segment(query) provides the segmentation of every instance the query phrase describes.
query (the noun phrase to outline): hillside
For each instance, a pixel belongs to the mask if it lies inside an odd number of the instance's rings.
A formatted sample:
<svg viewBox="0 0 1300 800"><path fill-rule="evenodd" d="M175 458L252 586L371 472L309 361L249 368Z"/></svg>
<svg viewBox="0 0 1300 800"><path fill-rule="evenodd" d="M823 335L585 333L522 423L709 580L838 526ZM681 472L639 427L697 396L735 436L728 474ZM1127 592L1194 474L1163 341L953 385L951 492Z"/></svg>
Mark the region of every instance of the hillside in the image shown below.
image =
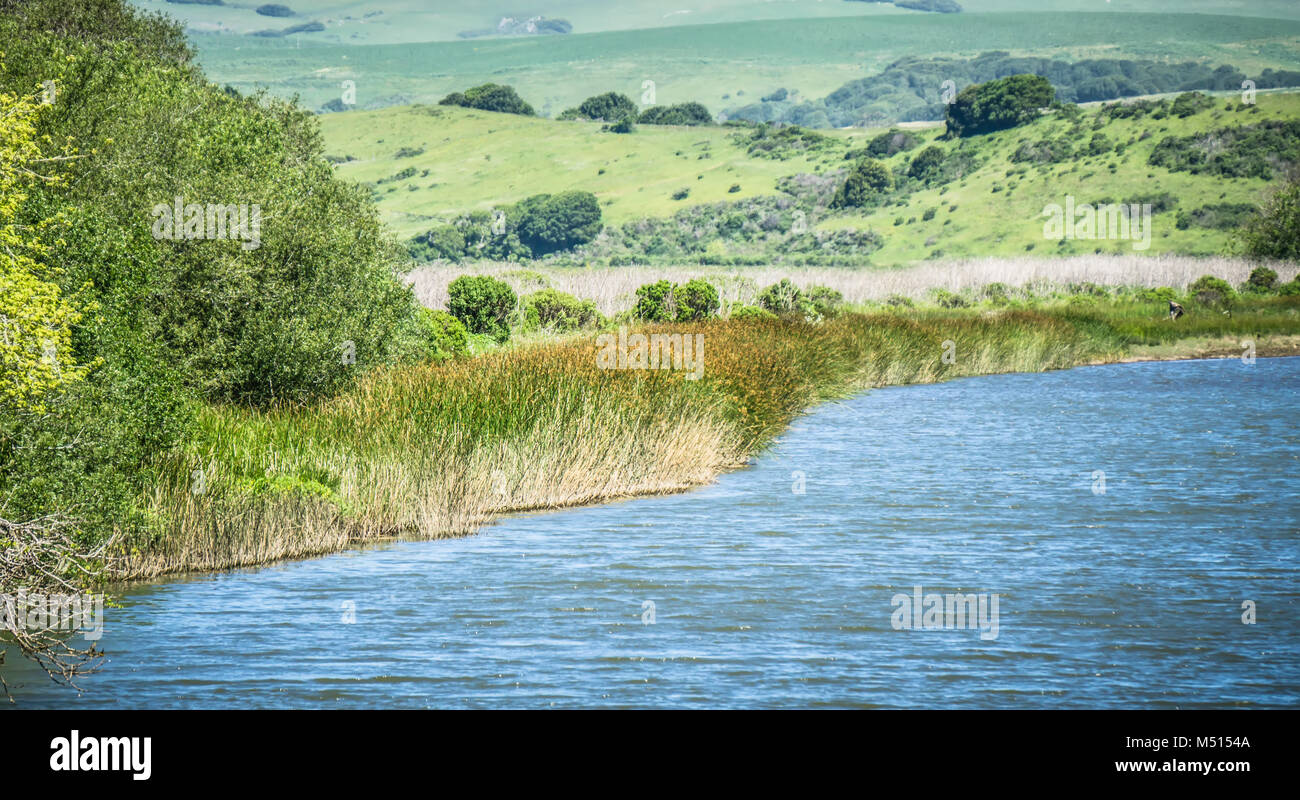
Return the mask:
<svg viewBox="0 0 1300 800"><path fill-rule="evenodd" d="M341 97L343 81L353 81L357 109L436 101L450 92L488 81L512 84L543 116L553 116L593 94L615 90L640 100L646 81L654 81L658 103L702 102L713 112L744 106L782 87L802 99L820 99L848 82L874 75L901 57L974 56L991 50L1064 59L1126 58L1186 61L1189 53L1212 65L1229 64L1254 76L1266 68L1300 70L1300 21L1191 14L1039 12L935 14L893 12L839 18L741 22L608 32L359 46L319 39L326 33L267 39L242 35L190 33L205 71L214 81L246 91L260 86L284 97L298 95L304 106L315 109ZM876 5L844 2L843 7Z"/></svg>
<svg viewBox="0 0 1300 800"><path fill-rule="evenodd" d="M1096 252L1133 252L1132 241L1044 241L1042 209L1071 195L1077 203L1156 201L1153 236L1146 253L1210 254L1224 251L1244 205L1256 206L1281 171L1262 177L1226 177L1172 170L1147 163L1161 140L1273 120L1300 121L1300 92L1260 93L1256 106L1241 106L1239 95L1215 98L1210 107L1189 116L1115 118L1096 105L1085 107L1079 123L1051 115L1023 127L957 142L940 141L941 127L912 127L915 145L883 160L899 174L924 147L937 143L948 155L969 164L960 178L941 185L909 185L875 209L827 210L827 190L842 182L846 169L881 129L825 132L813 149L777 148L768 158L747 151L752 129L721 126L680 128L641 125L630 135L602 132L599 123L561 122L456 108L419 106L321 117L327 152L336 159L354 158L337 166L339 176L372 184L382 216L403 239L468 212L513 203L534 194L580 189L596 194L607 226L692 212L699 204L724 203L744 214L764 214L763 197L786 196L782 236L790 229L792 209L803 209L812 232L857 231L874 233L880 247L869 256L873 264L903 264L931 258L994 255L1064 255ZM1024 147L1044 140L1072 142L1075 149L1092 147L1096 135L1108 150L1049 163L1013 159ZM751 241L724 240L705 245L714 258L758 253ZM822 194L795 197L779 188L782 178L799 174L822 187ZM598 260L623 253L618 247L590 247L578 255ZM690 192L683 200L672 197L684 187ZM403 147L420 154L398 157Z"/></svg>

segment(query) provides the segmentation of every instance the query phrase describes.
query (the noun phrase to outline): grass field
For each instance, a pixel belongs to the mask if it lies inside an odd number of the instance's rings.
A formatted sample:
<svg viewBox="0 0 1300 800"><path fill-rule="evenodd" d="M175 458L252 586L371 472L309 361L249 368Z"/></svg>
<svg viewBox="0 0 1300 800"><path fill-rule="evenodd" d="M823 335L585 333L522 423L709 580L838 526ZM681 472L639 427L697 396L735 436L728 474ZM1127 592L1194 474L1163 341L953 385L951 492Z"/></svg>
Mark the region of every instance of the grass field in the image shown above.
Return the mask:
<svg viewBox="0 0 1300 800"><path fill-rule="evenodd" d="M510 83L543 114L552 116L594 94L615 89L639 100L645 80L655 82L657 104L699 100L715 111L741 106L781 86L810 99L824 96L846 82L868 76L901 56L975 55L988 49L1074 58L1095 56L1197 60L1231 64L1254 74L1265 67L1300 68L1300 20L1175 14L1038 12L960 14L878 13L838 18L740 22L580 34L358 46L312 39L310 33L290 39L262 39L243 35L191 32L206 73L215 81L247 91L261 85L282 96L298 95L309 109L341 97L343 80L354 81L357 107L436 101L450 92L488 81ZM864 3L838 3L844 6L876 6Z"/></svg>
<svg viewBox="0 0 1300 800"><path fill-rule="evenodd" d="M631 135L602 134L599 124L553 121L447 107L419 107L323 116L322 127L329 154L357 159L338 166L339 175L361 182L376 182L413 166L416 177L377 185L379 207L396 233L406 238L462 212L515 202L533 194L581 188L596 193L606 224L669 215L687 205L775 194L778 178L800 172L822 172L845 168L844 153L879 131L832 131L832 148L783 161L749 156L734 140L736 130L723 127L674 128L642 125ZM888 266L941 258L1081 255L1099 250L1110 254L1136 253L1132 241L1045 240L1043 207L1074 197L1077 203L1128 202L1157 193L1171 193L1178 206L1153 217L1150 247L1141 253L1221 254L1231 246L1231 231L1195 227L1176 229L1176 213L1218 203L1260 203L1271 183L1258 178L1223 179L1147 166L1150 151L1164 138L1275 119L1300 120L1300 92L1259 93L1256 111L1226 111L1239 96L1217 98L1214 107L1187 118L1112 120L1096 130L1087 119L1085 138L1100 132L1116 143L1131 142L1122 156L1112 153L1042 167L1012 163L1009 159L1023 141L1063 135L1071 123L1048 116L1031 125L970 140L984 164L962 180L911 194L902 205L890 205L865 213L851 209L810 220L816 229L871 229L884 238L884 248L871 256L874 264ZM402 147L425 148L420 156L396 158ZM918 150L894 155L890 165L906 163ZM917 130L919 135L936 142L941 128ZM681 186L691 190L687 200L671 199Z"/></svg>

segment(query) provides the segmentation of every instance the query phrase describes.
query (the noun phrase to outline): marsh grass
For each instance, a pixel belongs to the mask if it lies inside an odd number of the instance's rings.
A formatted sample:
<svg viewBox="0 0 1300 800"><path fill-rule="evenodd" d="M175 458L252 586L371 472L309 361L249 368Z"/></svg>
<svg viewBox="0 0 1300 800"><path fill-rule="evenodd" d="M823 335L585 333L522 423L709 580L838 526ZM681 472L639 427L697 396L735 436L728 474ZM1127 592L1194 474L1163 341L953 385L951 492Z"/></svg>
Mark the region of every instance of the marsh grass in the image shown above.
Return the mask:
<svg viewBox="0 0 1300 800"><path fill-rule="evenodd" d="M1243 283L1258 263L1246 259L1224 257L1154 256L1095 254L1058 258L991 258L926 262L912 267L871 269L775 267L669 267L519 268L517 264L476 263L468 265L425 266L411 272L408 279L421 303L432 308L446 308L448 284L460 275L488 274L510 283L517 292L527 293L545 284L583 299L592 299L603 314L611 315L633 307L637 287L663 279L682 284L693 278L704 278L717 288L725 310L733 301L752 305L763 288L787 278L803 289L819 284L840 291L847 303L858 305L884 301L894 295L923 299L936 288L952 292L975 292L993 283L1026 288L1041 293L1080 284L1153 288L1167 286L1182 292L1199 277L1209 274L1223 278L1234 286ZM1272 264L1282 283L1292 278L1298 271L1295 264Z"/></svg>
<svg viewBox="0 0 1300 800"><path fill-rule="evenodd" d="M1234 316L1188 314L1194 324L1174 328L1158 303L1069 307L1052 311L977 308L846 315L816 324L797 320L717 320L639 330L704 334L704 375L697 382L674 370L600 370L595 334L538 342L444 363L372 371L341 396L320 404L263 411L213 405L204 412L200 435L188 453L163 468L168 476L146 500L159 524L156 533L133 540L123 577L136 578L183 570L228 568L333 551L352 544L391 537L426 538L466 535L504 512L578 505L629 496L669 493L710 482L722 471L742 465L809 406L868 388L1012 371L1037 371L1122 359L1130 344L1186 335L1232 335L1249 330L1300 328L1293 299L1243 310ZM953 363L944 361L945 342L952 342Z"/></svg>

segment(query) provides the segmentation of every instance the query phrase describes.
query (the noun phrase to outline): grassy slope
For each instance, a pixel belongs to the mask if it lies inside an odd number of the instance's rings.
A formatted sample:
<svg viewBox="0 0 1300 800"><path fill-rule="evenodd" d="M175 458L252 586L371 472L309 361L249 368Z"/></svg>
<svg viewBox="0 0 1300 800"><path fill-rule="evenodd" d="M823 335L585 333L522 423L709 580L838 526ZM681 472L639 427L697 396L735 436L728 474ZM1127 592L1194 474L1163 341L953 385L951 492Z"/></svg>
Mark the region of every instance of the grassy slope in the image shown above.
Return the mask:
<svg viewBox="0 0 1300 800"><path fill-rule="evenodd" d="M1189 14L1039 13L938 15L893 13L841 18L746 22L561 36L363 46L324 43L303 36L301 42L230 35L192 35L205 71L213 80L246 89L262 85L279 94L299 96L312 109L340 97L342 80L354 80L360 108L400 93L410 102L434 102L449 92L489 80L510 83L542 113L553 115L595 93L617 89L639 99L644 80L654 80L659 104L698 100L716 111L741 105L782 86L811 99L824 96L848 81L867 76L902 55L974 54L989 50L1075 57L1102 55L1186 60L1190 55L1256 72L1264 66L1300 68L1300 22L1244 17L1219 17Z"/></svg>
<svg viewBox="0 0 1300 800"><path fill-rule="evenodd" d="M358 159L339 167L340 174L356 181L377 181L411 165L430 174L380 186L380 208L396 232L406 237L429 227L431 218L449 219L466 210L513 202L532 194L580 188L596 192L608 223L669 214L686 205L775 193L776 179L792 173L844 168L843 151L860 144L876 131L834 131L837 146L818 155L782 161L749 157L733 140L735 129L640 126L631 136L601 133L599 124L553 121L445 107L425 107L326 115L321 121L329 153ZM1024 167L1008 161L1022 140L1058 135L1068 122L1048 118L1026 127L971 140L989 161L963 181L913 194L906 206L832 215L816 223L818 228L871 228L883 235L886 245L872 260L881 265L912 263L941 250L945 257L1084 254L1101 247L1104 252L1134 252L1130 243L1073 241L1061 248L1043 239L1041 211L1049 203L1064 203L1068 193L1081 203L1109 197L1117 202L1156 192L1171 192L1188 212L1205 204L1258 202L1270 184L1258 179L1223 180L1148 167L1149 152L1163 137L1264 120L1300 118L1300 93L1261 93L1257 113L1223 111L1228 98L1220 98L1214 108L1189 118L1114 120L1100 130L1114 142L1133 140L1149 130L1150 138L1133 143L1122 157L1110 154L1007 177L1007 171ZM1229 245L1229 232L1195 228L1176 230L1173 211L1155 216L1153 241L1147 253L1220 253ZM394 158L400 147L424 147L426 152L413 158ZM676 189L689 186L692 192L684 202L670 199ZM921 220L927 208L939 209L933 220ZM920 132L930 140L940 136L939 128ZM916 154L916 150L893 157L896 164ZM894 227L897 216L916 222ZM742 191L732 195L727 189L738 182Z"/></svg>
<svg viewBox="0 0 1300 800"><path fill-rule="evenodd" d="M752 158L733 142L735 130L719 127L639 126L631 136L603 133L599 123L562 122L457 108L423 106L322 116L327 153L359 159L337 167L340 175L356 181L378 181L411 166L430 174L380 186L379 206L396 232L408 236L428 228L430 218L450 219L462 211L514 202L533 194L577 188L598 194L606 222L618 223L647 216L664 216L693 203L774 193L778 177L815 168L815 162L805 159L786 161ZM394 156L401 147L426 148L422 155L399 159ZM687 201L673 201L670 195L684 186L692 190ZM742 186L739 193L728 193L734 183ZM856 138L837 134L846 143Z"/></svg>
<svg viewBox="0 0 1300 800"><path fill-rule="evenodd" d="M1122 157L1111 153L1042 168L1030 166L1023 175L1006 175L1029 165L1011 163L1010 157L1022 141L1061 135L1071 123L1050 117L1028 127L977 137L979 150L992 158L964 181L912 194L906 206L882 208L866 216L847 215L821 222L821 228L849 227L874 229L886 237L885 247L873 257L878 264L902 264L924 259L939 251L945 257L1084 254L1094 252L1135 253L1132 241L1068 241L1065 246L1044 239L1042 210L1049 202L1064 205L1069 194L1080 204L1105 199L1123 203L1153 193L1168 192L1178 200L1178 209L1189 211L1211 203L1259 203L1271 184L1259 179L1226 179L1148 166L1150 151L1166 136L1179 136L1270 119L1300 119L1300 93L1274 93L1258 95L1258 113L1224 111L1229 99L1235 104L1239 97L1218 98L1215 107L1189 118L1114 120L1098 130L1116 143L1130 140L1150 131L1150 138L1132 143ZM1176 209L1154 216L1152 243L1146 254L1176 253L1209 255L1224 252L1231 244L1231 232L1193 227L1183 231L1175 228ZM939 209L932 221L921 220L927 208ZM899 217L916 221L895 227L893 223ZM1090 125L1085 127L1086 138L1094 133ZM909 158L900 153L894 160Z"/></svg>

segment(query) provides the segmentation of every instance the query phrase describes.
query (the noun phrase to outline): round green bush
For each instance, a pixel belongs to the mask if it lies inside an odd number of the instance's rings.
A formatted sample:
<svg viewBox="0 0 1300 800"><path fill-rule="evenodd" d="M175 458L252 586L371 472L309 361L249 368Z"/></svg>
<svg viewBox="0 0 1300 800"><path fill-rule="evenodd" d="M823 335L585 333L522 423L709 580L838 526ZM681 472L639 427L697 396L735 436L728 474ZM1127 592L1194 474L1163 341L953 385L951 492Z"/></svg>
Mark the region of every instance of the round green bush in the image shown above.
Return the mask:
<svg viewBox="0 0 1300 800"><path fill-rule="evenodd" d="M600 323L600 315L593 301L579 299L571 295L552 288L546 288L525 297L523 301L524 328L530 330L544 329L559 332L569 332L591 327Z"/></svg>
<svg viewBox="0 0 1300 800"><path fill-rule="evenodd" d="M706 281L697 278L689 281L685 284L674 287L673 293L676 304L676 321L695 321L715 316L720 307L719 295L715 287Z"/></svg>
<svg viewBox="0 0 1300 800"><path fill-rule="evenodd" d="M456 318L461 321L470 333L490 335L498 342L504 342L509 339L510 331L508 321L517 304L517 296L507 283L487 276L460 276L448 285L448 311Z"/></svg>

